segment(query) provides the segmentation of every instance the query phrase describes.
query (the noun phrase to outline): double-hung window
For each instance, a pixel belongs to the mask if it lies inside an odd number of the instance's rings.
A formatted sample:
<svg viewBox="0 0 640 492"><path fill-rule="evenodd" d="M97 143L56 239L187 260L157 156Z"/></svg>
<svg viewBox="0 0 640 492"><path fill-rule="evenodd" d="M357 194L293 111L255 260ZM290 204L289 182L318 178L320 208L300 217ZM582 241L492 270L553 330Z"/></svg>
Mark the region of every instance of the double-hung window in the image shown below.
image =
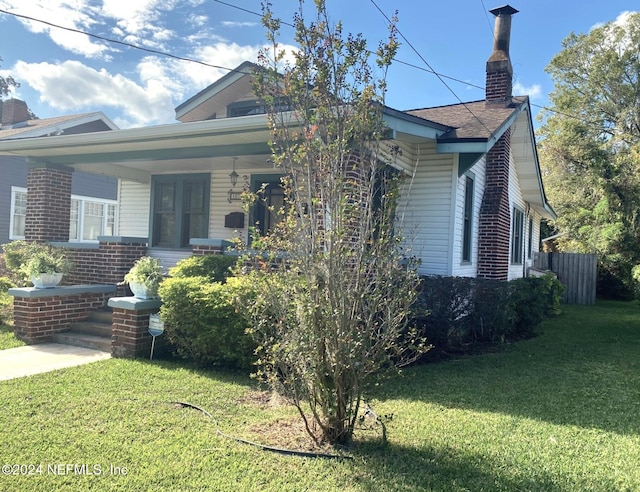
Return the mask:
<svg viewBox="0 0 640 492"><path fill-rule="evenodd" d="M474 181L472 177L466 175L465 182L465 193L464 198L462 248L462 262L471 262L472 256L472 242L473 210L474 186Z"/></svg>
<svg viewBox="0 0 640 492"><path fill-rule="evenodd" d="M77 195L71 195L69 241L76 242L88 242L97 241L98 236L104 235L109 236L116 235L116 215L117 201ZM26 188L12 187L11 215L10 220L10 239L25 239L25 228L27 193Z"/></svg>
<svg viewBox="0 0 640 492"><path fill-rule="evenodd" d="M176 249L189 247L190 238L208 238L210 182L210 174L187 174L185 175L160 175L152 177L152 216L151 220L152 238L152 247Z"/></svg>
<svg viewBox="0 0 640 492"><path fill-rule="evenodd" d="M514 206L513 211L511 245L511 264L522 264L523 258L523 242L524 220L524 215L523 211Z"/></svg>

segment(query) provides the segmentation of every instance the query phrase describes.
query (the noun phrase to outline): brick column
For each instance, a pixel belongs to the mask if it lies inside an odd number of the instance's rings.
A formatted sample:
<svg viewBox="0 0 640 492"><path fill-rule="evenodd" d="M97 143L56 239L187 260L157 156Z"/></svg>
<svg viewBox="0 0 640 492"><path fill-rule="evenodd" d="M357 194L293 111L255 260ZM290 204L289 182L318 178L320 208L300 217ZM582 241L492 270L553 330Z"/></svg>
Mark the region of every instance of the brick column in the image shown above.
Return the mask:
<svg viewBox="0 0 640 492"><path fill-rule="evenodd" d="M149 325L149 315L158 312L162 302L158 299L143 300L132 297L117 297L109 299L108 304L113 310L112 339L112 356L118 358L149 357L151 348L152 338L148 331Z"/></svg>
<svg viewBox="0 0 640 492"><path fill-rule="evenodd" d="M71 193L71 177L73 169L61 166L57 167L44 164L30 164L27 177L27 206L25 224L25 240L30 241L44 242L51 241L69 241Z"/></svg>
<svg viewBox="0 0 640 492"><path fill-rule="evenodd" d="M509 263L510 259L509 251L510 233L509 183L510 134L509 128L486 155L486 186L480 210L478 264L478 277L500 280L508 280Z"/></svg>

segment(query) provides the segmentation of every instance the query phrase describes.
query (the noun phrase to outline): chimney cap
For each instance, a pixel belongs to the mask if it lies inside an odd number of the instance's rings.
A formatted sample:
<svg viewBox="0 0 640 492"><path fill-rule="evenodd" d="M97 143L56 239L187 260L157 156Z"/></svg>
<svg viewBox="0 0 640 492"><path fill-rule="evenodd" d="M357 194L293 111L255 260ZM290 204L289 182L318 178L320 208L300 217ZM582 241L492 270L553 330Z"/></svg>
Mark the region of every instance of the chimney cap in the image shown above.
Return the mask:
<svg viewBox="0 0 640 492"><path fill-rule="evenodd" d="M504 15L512 15L518 13L519 11L511 6L509 4L494 8L488 11L491 13L495 16Z"/></svg>

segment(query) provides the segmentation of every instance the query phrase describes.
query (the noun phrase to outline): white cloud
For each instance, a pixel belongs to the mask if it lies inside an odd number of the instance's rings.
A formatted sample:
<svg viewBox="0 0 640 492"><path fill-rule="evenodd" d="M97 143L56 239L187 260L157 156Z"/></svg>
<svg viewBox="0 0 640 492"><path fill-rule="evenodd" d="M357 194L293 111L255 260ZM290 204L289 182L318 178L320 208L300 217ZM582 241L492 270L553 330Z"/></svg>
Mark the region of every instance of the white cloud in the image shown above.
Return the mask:
<svg viewBox="0 0 640 492"><path fill-rule="evenodd" d="M172 94L172 84L151 69L153 61L146 58L138 67L143 84L139 84L131 79L119 74L110 74L104 69L96 70L77 61L66 61L60 64L17 62L11 70L22 81L30 86L40 94L40 101L55 109L65 112L84 110L91 108L110 107L122 112L124 116L118 121L127 121L129 126L142 126L152 124L174 122Z"/></svg>
<svg viewBox="0 0 640 492"><path fill-rule="evenodd" d="M226 27L255 27L259 25L259 23L255 22L246 22L228 21L224 21L223 20L222 25Z"/></svg>
<svg viewBox="0 0 640 492"><path fill-rule="evenodd" d="M68 28L84 31L90 30L98 21L95 17L95 10L90 4L90 0L48 0L45 7L42 1L35 0L1 0L0 6L4 9L26 16L45 21ZM90 57L98 57L111 50L108 46L100 42L95 41L86 35L65 30L32 20L22 18L18 18L27 29L35 33L46 33L58 45L74 53Z"/></svg>
<svg viewBox="0 0 640 492"><path fill-rule="evenodd" d="M540 84L533 84L529 86L525 86L519 82L513 83L513 91L512 91L514 95L527 95L533 100L541 98L542 94L542 89Z"/></svg>

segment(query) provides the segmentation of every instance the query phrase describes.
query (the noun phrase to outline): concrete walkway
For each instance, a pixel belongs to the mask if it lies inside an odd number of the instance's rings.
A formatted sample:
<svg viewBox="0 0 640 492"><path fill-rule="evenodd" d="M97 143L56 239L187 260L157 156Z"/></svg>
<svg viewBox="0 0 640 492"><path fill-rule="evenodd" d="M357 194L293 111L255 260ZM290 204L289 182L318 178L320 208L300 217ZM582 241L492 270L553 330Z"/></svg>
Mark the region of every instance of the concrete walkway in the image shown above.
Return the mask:
<svg viewBox="0 0 640 492"><path fill-rule="evenodd" d="M89 363L110 358L112 354L103 351L54 343L46 343L34 345L24 346L0 351L0 381L22 377Z"/></svg>

